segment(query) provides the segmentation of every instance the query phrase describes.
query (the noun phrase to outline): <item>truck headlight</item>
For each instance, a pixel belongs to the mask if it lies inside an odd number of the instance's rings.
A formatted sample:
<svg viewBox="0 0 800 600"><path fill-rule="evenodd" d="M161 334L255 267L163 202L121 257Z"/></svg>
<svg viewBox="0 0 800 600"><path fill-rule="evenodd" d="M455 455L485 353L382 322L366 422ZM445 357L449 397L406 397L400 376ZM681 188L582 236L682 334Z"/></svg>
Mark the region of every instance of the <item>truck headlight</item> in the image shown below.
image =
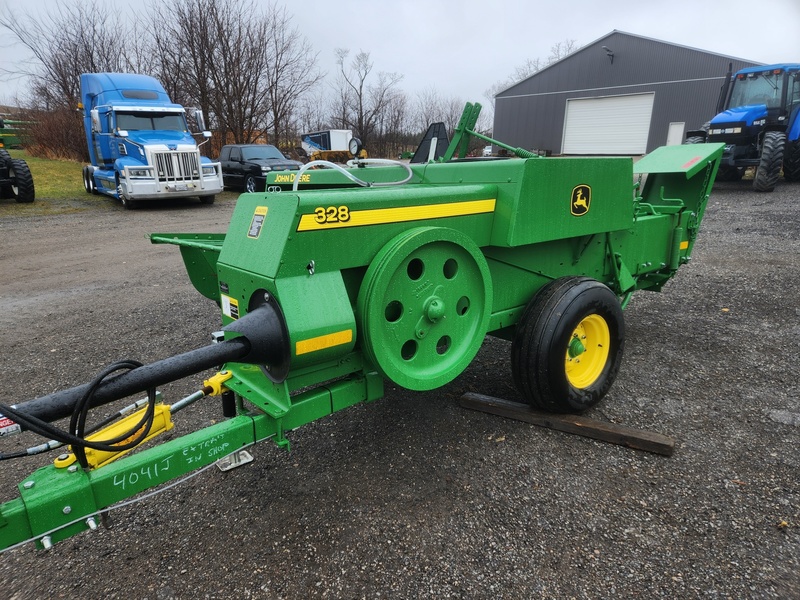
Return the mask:
<svg viewBox="0 0 800 600"><path fill-rule="evenodd" d="M262 166L261 169L263 174L265 174L271 171L273 169L269 166Z"/></svg>
<svg viewBox="0 0 800 600"><path fill-rule="evenodd" d="M130 177L147 178L152 176L150 169L142 168L128 168L128 176Z"/></svg>
<svg viewBox="0 0 800 600"><path fill-rule="evenodd" d="M205 166L202 168L202 172L204 176L212 176L216 174L216 170L214 167L210 166Z"/></svg>

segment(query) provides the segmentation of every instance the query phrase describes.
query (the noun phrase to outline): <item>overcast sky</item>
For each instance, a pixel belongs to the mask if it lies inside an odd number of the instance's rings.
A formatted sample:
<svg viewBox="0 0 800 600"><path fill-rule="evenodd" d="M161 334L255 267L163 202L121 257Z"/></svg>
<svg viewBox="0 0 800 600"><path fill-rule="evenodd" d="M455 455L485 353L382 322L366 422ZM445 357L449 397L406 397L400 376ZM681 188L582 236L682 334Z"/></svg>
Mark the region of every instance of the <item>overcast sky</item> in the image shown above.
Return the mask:
<svg viewBox="0 0 800 600"><path fill-rule="evenodd" d="M362 50L370 53L375 70L403 74L401 88L410 96L435 87L441 97L486 103L484 92L497 82L506 79L528 59L547 59L552 45L571 38L581 47L617 30L757 62L800 62L800 0L479 0L406 0L400 1L306 0L283 3L294 16L293 23L304 33L317 52L320 69L333 75L336 70L334 48L350 48L351 56ZM0 31L0 104L8 103L25 85L3 74L16 61L30 56L6 31ZM13 11L16 16L40 15L59 4L83 0L0 0L0 12ZM124 10L125 5L134 5L138 10L157 0L106 0L101 4Z"/></svg>

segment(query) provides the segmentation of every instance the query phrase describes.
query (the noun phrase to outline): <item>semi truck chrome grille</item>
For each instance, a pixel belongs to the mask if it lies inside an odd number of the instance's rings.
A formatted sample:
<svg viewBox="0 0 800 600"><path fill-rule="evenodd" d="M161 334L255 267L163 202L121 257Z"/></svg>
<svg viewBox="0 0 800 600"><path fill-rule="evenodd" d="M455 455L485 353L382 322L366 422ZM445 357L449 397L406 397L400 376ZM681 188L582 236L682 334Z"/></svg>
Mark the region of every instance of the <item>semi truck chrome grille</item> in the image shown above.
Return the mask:
<svg viewBox="0 0 800 600"><path fill-rule="evenodd" d="M170 182L181 181L191 181L200 179L200 175L198 154L194 152L163 152L159 153L154 153L154 160L156 168L157 180Z"/></svg>

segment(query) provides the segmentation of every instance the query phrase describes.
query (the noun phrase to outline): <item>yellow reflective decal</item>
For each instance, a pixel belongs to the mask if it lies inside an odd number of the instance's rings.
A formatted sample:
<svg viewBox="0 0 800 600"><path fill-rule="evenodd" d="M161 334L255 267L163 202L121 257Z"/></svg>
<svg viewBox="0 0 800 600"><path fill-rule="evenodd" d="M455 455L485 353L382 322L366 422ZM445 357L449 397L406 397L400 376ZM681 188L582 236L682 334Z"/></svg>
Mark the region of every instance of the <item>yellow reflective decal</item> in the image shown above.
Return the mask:
<svg viewBox="0 0 800 600"><path fill-rule="evenodd" d="M680 244L680 250L684 250L688 249L689 246L689 242L687 241L682 241Z"/></svg>
<svg viewBox="0 0 800 600"><path fill-rule="evenodd" d="M349 210L347 206L325 207L317 207L314 213L302 215L297 230L298 232L384 224L423 220L447 217L464 216L494 212L496 199L486 199L451 203L389 208L372 209L355 211ZM347 219L342 219L341 215L346 215Z"/></svg>
<svg viewBox="0 0 800 600"><path fill-rule="evenodd" d="M351 342L353 338L353 333L352 329L345 330L320 336L297 342L295 352L298 356L304 354L317 351Z"/></svg>

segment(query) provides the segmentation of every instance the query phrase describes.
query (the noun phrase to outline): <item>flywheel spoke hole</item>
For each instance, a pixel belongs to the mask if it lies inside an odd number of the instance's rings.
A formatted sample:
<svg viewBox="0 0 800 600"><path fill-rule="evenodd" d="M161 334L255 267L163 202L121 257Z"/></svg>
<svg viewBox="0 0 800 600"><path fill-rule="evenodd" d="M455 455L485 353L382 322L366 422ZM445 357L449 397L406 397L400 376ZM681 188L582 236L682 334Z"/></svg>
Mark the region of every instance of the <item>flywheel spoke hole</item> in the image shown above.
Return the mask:
<svg viewBox="0 0 800 600"><path fill-rule="evenodd" d="M459 267L458 263L455 259L451 258L444 263L443 272L445 278L449 280L453 279L456 275Z"/></svg>
<svg viewBox="0 0 800 600"><path fill-rule="evenodd" d="M396 322L400 319L403 313L403 306L401 302L395 300L390 302L386 307L385 312L385 317L387 322L392 323Z"/></svg>
<svg viewBox="0 0 800 600"><path fill-rule="evenodd" d="M420 258L415 258L408 262L407 271L408 276L411 280L415 281L419 280L423 275L425 268L424 262Z"/></svg>
<svg viewBox="0 0 800 600"><path fill-rule="evenodd" d="M448 336L444 336L439 339L437 343L436 350L439 355L444 355L450 348L452 344L452 339Z"/></svg>
<svg viewBox="0 0 800 600"><path fill-rule="evenodd" d="M401 349L401 355L403 359L407 361L412 359L416 354L418 348L416 340L409 340L404 343Z"/></svg>
<svg viewBox="0 0 800 600"><path fill-rule="evenodd" d="M470 299L466 296L462 296L458 301L456 305L456 310L458 315L462 316L466 315L469 310L470 306Z"/></svg>

